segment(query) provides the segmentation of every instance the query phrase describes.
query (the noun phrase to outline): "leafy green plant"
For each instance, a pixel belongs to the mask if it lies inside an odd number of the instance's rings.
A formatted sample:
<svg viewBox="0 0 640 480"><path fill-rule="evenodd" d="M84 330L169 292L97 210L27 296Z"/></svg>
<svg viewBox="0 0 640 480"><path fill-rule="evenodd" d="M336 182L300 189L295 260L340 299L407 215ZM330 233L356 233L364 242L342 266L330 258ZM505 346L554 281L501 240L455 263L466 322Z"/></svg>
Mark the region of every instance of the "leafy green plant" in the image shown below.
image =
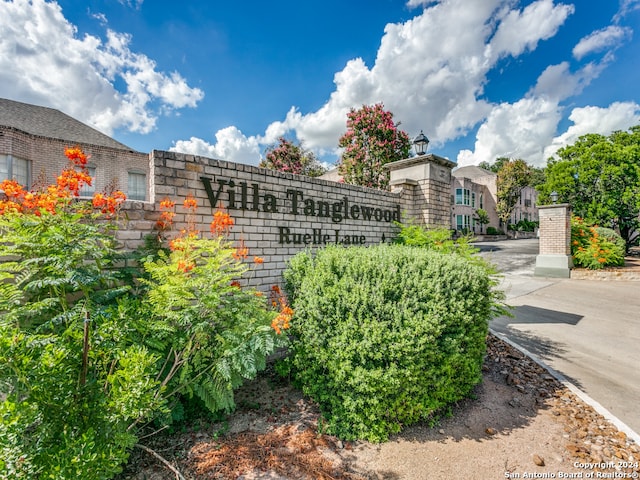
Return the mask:
<svg viewBox="0 0 640 480"><path fill-rule="evenodd" d="M526 220L523 219L514 224L509 224L507 228L511 231L530 232L534 232L538 226L538 222Z"/></svg>
<svg viewBox="0 0 640 480"><path fill-rule="evenodd" d="M222 237L207 239L188 235L172 243L172 252L168 256L161 251L158 259L145 262L144 267L150 278L142 280L148 289L144 302L159 332L154 338L169 352L162 373L169 395L176 393L189 396L197 395L210 410L233 410L233 391L246 379L254 378L258 371L265 368L267 356L278 346L283 344L284 336L278 336L271 325L277 314L268 308L260 292L240 288L235 280L247 269L237 258L237 250Z"/></svg>
<svg viewBox="0 0 640 480"><path fill-rule="evenodd" d="M91 181L85 170L86 157L77 147L66 151L72 164L47 188L30 193L11 179L0 182L0 234L0 478L72 478L107 479L120 471L145 424L177 418L198 402L183 401L196 395L212 412L233 408L233 389L264 366L266 356L286 339L278 333L287 328L292 312L284 300L278 302L279 310L270 308L261 293L241 288L236 279L247 269L243 262L249 252L242 246L234 249L224 236L233 221L225 212L215 212L211 239L204 239L192 228L171 241L168 251L149 241L146 246L151 255L137 255L148 276L135 280L117 252L110 220L125 196L117 191L111 196L97 194L91 203L76 199L83 184ZM162 211L163 228L171 225L172 212ZM189 197L183 206L195 213L196 202ZM160 206L166 209L172 202L163 201Z"/></svg>
<svg viewBox="0 0 640 480"><path fill-rule="evenodd" d="M0 184L6 198L0 202L0 230L3 240L0 244L0 342L0 475L6 478L109 478L119 471L137 437L130 427L138 420L148 418L163 407L163 399L155 395L158 387L155 377L157 357L130 339L138 323L135 319L123 318L119 303L128 294L128 287L122 284L116 263L119 259L113 239L104 223L100 223L90 204L72 200L85 178L83 172L69 169L58 178L57 184L39 192L27 192L14 182L6 180ZM77 158L78 152L72 149L67 156Z"/></svg>
<svg viewBox="0 0 640 480"><path fill-rule="evenodd" d="M626 244L623 238L614 231L610 229L601 227L587 225L585 221L578 217L573 217L571 221L571 251L575 266L582 267L589 269L601 269L606 267L619 266L624 265L624 259Z"/></svg>
<svg viewBox="0 0 640 480"><path fill-rule="evenodd" d="M487 267L456 254L445 254L428 249L397 245L382 245L369 248L328 247L313 254L304 251L294 257L284 275L288 294L295 312L291 325L291 370L293 379L320 405L327 431L347 439L361 438L376 442L385 440L404 426L421 420L432 419L448 405L468 395L480 379L489 318L500 309L500 294L493 289L495 284Z"/></svg>

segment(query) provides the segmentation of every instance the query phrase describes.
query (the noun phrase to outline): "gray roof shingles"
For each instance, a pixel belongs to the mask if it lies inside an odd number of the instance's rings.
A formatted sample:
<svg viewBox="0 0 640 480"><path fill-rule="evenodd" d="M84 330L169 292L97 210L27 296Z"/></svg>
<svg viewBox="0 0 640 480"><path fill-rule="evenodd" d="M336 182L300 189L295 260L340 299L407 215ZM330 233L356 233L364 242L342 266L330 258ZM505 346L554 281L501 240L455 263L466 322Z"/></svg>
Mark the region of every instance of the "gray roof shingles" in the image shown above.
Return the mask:
<svg viewBox="0 0 640 480"><path fill-rule="evenodd" d="M133 151L133 149L121 143L91 127L55 109L0 98L0 126L11 127L29 134L44 137L57 139L73 143L80 143L106 147L121 150Z"/></svg>

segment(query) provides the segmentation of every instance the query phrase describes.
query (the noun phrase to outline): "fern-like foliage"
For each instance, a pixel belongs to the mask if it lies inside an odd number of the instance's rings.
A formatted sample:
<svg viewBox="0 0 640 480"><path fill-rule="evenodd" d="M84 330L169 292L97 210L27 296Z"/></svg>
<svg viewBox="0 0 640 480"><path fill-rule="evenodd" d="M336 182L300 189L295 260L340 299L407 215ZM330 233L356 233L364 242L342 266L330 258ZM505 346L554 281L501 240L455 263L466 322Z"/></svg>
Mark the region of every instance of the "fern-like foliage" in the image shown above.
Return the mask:
<svg viewBox="0 0 640 480"><path fill-rule="evenodd" d="M168 253L160 251L155 259L150 258L143 264L147 277L140 280L147 288L144 304L153 314L154 324L163 326L170 334L167 338L170 350L180 367L177 371L164 370L165 375L173 374L172 378L165 378L169 391L198 396L210 411L228 411L234 408L233 391L247 379L253 378L266 364L266 357L284 342L283 336L278 336L270 326L275 315L258 292L238 288L233 282L247 269L234 255L237 251L222 236L213 239L191 238L180 248Z"/></svg>

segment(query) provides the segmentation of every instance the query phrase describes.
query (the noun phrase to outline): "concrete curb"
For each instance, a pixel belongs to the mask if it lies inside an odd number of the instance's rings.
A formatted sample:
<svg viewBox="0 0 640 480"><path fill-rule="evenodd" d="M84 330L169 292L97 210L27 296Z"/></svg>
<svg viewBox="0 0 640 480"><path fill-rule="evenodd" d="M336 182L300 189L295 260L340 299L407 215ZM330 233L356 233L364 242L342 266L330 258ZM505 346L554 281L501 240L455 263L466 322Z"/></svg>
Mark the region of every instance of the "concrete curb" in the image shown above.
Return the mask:
<svg viewBox="0 0 640 480"><path fill-rule="evenodd" d="M489 328L490 333L519 351L531 359L543 368L547 370L554 378L565 386L569 390L615 426L620 431L626 434L628 440L632 441L640 446L640 435L633 430L599 403L566 379L561 373L549 366L536 355L530 352L526 349L515 343L502 334L494 331L493 329Z"/></svg>

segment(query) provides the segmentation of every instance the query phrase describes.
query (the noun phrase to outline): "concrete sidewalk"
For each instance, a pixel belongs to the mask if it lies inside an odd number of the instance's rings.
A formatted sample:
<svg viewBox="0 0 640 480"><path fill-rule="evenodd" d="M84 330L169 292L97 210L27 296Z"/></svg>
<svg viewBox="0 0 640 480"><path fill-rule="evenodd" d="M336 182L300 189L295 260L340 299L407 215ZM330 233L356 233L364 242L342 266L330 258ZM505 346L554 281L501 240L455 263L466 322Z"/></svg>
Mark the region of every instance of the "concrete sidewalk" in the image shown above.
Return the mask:
<svg viewBox="0 0 640 480"><path fill-rule="evenodd" d="M501 287L507 292L507 303L513 306L514 318L502 317L493 320L490 325L492 329L535 355L570 381L637 433L640 427L640 282L557 279L548 279L522 275L512 275L506 274Z"/></svg>

